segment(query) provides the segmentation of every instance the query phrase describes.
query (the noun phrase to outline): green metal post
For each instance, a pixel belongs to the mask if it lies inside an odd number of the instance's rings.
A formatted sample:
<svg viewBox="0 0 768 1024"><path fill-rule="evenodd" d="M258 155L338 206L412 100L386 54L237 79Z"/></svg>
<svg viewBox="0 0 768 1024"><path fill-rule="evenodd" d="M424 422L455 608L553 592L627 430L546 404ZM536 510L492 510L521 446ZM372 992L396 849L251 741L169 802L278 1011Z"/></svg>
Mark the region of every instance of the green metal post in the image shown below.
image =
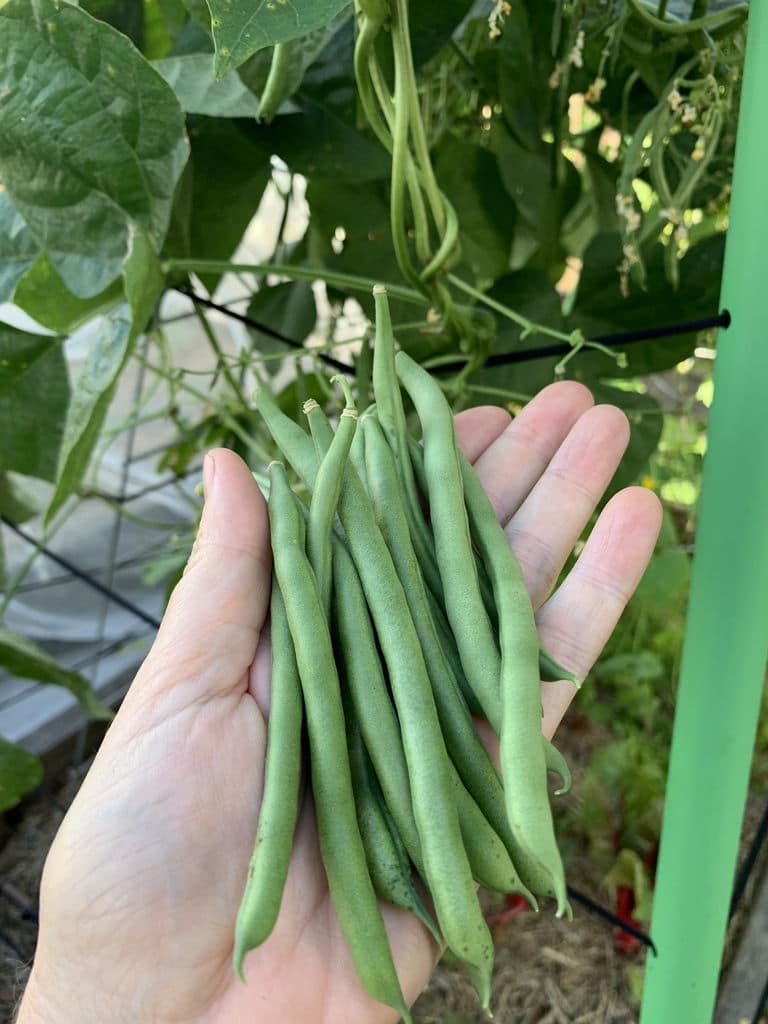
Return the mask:
<svg viewBox="0 0 768 1024"><path fill-rule="evenodd" d="M719 338L690 599L672 746L651 931L659 956L648 955L640 1024L711 1024L768 651L768 294L766 289L768 216L768 0L753 0L751 7L721 305L730 311L733 323Z"/></svg>

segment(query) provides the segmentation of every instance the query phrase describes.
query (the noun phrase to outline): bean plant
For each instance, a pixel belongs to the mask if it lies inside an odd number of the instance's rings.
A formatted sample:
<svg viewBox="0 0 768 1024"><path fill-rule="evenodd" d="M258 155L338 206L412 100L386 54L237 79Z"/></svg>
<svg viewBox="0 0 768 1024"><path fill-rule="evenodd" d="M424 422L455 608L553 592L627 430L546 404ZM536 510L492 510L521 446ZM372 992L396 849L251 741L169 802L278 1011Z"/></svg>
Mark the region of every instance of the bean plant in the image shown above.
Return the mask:
<svg viewBox="0 0 768 1024"><path fill-rule="evenodd" d="M106 417L122 374L139 364L168 395L166 412L179 432L159 466L183 475L197 452L225 443L261 467L275 453L245 384L254 378L273 382L277 404L295 418L308 398L325 407L331 394L320 356L334 353L351 307L362 322L374 318L373 285L386 284L397 342L409 359L430 369L455 410L491 402L513 410L553 379L566 376L586 382L598 399L624 407L633 425L632 441L606 497L646 472L662 432L661 410L640 379L690 358L698 339L694 331L610 349L593 339L641 327L665 326L717 313L748 6L721 0L475 0L409 5L407 0L277 0L257 5L250 0L6 0L0 4L0 302L12 302L38 325L23 330L0 321L0 514L11 524L41 519L41 537L50 538L84 495L94 495L95 463L114 429ZM195 309L220 385L206 393L174 359L163 334L164 297L176 288L212 298L235 274L244 286L243 310L253 322L249 346L234 357L225 353L203 308ZM40 646L0 625L0 665L12 674L68 687L92 717L109 717L82 676L56 664ZM273 255L260 264L240 264L234 257L266 194L278 192L284 213ZM0 740L0 809L11 806L41 779L39 761ZM371 394L371 331L364 327L356 343L352 384L360 408ZM67 361L67 338L86 323L94 327L83 371L73 380ZM286 244L284 228L296 202L296 183L306 190L307 226L300 240ZM181 571L194 526L153 566L156 577ZM558 343L565 351L486 368L487 358ZM180 414L176 398L196 394L203 400L197 419ZM320 330L322 344L297 350L274 338L274 332L300 345ZM4 611L22 577L5 580Z"/></svg>

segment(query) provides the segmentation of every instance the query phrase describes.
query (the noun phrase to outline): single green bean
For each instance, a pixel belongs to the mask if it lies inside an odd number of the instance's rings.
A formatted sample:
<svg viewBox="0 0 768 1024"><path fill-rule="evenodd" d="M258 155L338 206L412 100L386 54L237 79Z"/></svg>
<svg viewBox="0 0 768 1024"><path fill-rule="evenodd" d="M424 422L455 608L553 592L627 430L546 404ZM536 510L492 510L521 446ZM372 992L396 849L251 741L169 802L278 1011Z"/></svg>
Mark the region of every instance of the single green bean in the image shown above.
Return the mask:
<svg viewBox="0 0 768 1024"><path fill-rule="evenodd" d="M421 422L424 441L424 463L437 561L443 586L444 605L451 628L455 636L464 671L489 721L498 721L498 691L500 675L500 661L494 633L482 600L465 507L452 412L437 382L404 352L400 351L396 357L396 369L400 380L415 406Z"/></svg>
<svg viewBox="0 0 768 1024"><path fill-rule="evenodd" d="M523 879L535 892L542 872L549 877L558 906L558 916L567 911L568 905L562 863L556 841L547 789L545 745L542 741L538 638L533 610L519 564L478 477L466 462L459 462L465 496L477 543L492 580L498 612L502 660L500 754L508 818L517 850L513 857Z"/></svg>
<svg viewBox="0 0 768 1024"><path fill-rule="evenodd" d="M408 855L398 835L393 822L388 822L385 813L384 800L369 761L358 722L351 715L348 719L348 739L351 772L360 831L373 884L380 898L417 916L440 945L442 940L436 925L426 908L414 885Z"/></svg>
<svg viewBox="0 0 768 1024"><path fill-rule="evenodd" d="M496 821L503 815L504 795L498 774L474 726L436 632L423 579L409 533L393 456L380 425L374 417L367 417L363 428L368 479L375 515L402 583L423 653L448 751L463 783L478 806L483 823L492 816ZM500 891L520 892L533 899L519 878L503 844L489 824L482 844L475 840L482 832L477 826L479 816L469 811L469 818L465 817L464 801L460 798L458 803L463 836L473 844L467 851L475 877L485 885ZM495 864L489 858L481 868L483 849L494 850ZM488 879L492 876L497 880L492 884Z"/></svg>
<svg viewBox="0 0 768 1024"><path fill-rule="evenodd" d="M327 617L330 609L331 585L331 535L345 468L356 429L358 416L349 385L344 381L347 390L345 407L342 411L338 427L320 463L311 497L307 541L307 553L318 582L322 603ZM305 413L310 404L305 402Z"/></svg>
<svg viewBox="0 0 768 1024"><path fill-rule="evenodd" d="M304 550L302 539L303 521L281 462L270 465L271 482L269 512L275 573L284 599L304 697L309 738L312 782L320 846L333 903L361 983L375 999L398 1010L406 1021L412 1021L399 984L381 914L369 874L356 817L338 675L331 640L315 577Z"/></svg>
<svg viewBox="0 0 768 1024"><path fill-rule="evenodd" d="M295 654L284 605L277 581L273 578L270 608L272 657L271 666L271 696L263 793L259 814L257 831L246 884L236 923L233 962L235 973L244 982L243 961L247 952L262 943L272 931L278 915L288 869L298 811L301 763L302 694Z"/></svg>
<svg viewBox="0 0 768 1024"><path fill-rule="evenodd" d="M386 801L411 859L423 872L421 846L413 813L410 784L400 728L377 652L375 635L356 568L349 553L342 544L333 544L333 627L339 649L344 687L350 695L363 737Z"/></svg>
<svg viewBox="0 0 768 1024"><path fill-rule="evenodd" d="M405 504L412 540L429 587L439 602L443 601L442 584L436 558L433 538L422 511L408 448L408 435L406 418L395 367L395 342L386 290L383 286L376 286L373 290L376 313L376 337L374 349L373 378L378 417L394 454L406 499Z"/></svg>

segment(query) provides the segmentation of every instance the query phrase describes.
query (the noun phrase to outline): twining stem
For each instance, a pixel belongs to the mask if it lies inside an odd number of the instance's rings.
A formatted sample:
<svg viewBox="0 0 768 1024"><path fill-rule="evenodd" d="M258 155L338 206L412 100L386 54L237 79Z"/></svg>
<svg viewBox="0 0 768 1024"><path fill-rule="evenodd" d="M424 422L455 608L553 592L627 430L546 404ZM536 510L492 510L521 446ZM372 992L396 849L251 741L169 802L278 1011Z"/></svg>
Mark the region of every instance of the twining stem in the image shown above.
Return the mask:
<svg viewBox="0 0 768 1024"><path fill-rule="evenodd" d="M136 360L148 370L169 381L175 387L207 404L211 404L211 395L204 392L157 365L137 355ZM260 446L249 432L240 426L235 418L226 413L220 413L220 419L223 425L249 448L265 464L270 461L271 457L264 448ZM251 408L246 404L243 409Z"/></svg>
<svg viewBox="0 0 768 1024"><path fill-rule="evenodd" d="M448 274L447 279L455 287L469 295L477 301L482 303L522 327L526 335L541 334L565 342L572 343L573 335L533 322L526 317L503 305L465 282L453 274Z"/></svg>
<svg viewBox="0 0 768 1024"><path fill-rule="evenodd" d="M384 283L379 280L331 271L321 268L310 268L283 264L263 263L258 264L234 263L222 260L182 259L170 259L163 262L162 267L164 272L175 270L199 273L215 273L238 272L258 274L272 274L296 280L321 280L332 286L355 292L370 293L374 285ZM428 299L419 291L397 284L385 283L388 293L392 298L424 307L429 305Z"/></svg>
<svg viewBox="0 0 768 1024"><path fill-rule="evenodd" d="M696 31L710 29L732 23L736 26L745 20L749 10L748 5L744 4L737 5L713 12L703 17L695 18L688 21L674 21L662 20L644 5L643 0L628 0L632 10L645 22L660 32L669 35L686 35Z"/></svg>
<svg viewBox="0 0 768 1024"><path fill-rule="evenodd" d="M248 404L237 381L232 373L216 336L205 313L195 302L194 304L195 313L217 359L217 368L220 368L229 386L243 409L248 409Z"/></svg>

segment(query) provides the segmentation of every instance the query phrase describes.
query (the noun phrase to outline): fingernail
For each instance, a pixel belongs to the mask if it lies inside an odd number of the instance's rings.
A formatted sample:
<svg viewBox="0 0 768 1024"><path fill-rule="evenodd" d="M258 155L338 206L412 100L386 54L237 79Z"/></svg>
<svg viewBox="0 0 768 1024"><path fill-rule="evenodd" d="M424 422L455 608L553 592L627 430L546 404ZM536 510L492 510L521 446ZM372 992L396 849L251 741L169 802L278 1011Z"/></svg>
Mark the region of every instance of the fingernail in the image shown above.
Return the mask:
<svg viewBox="0 0 768 1024"><path fill-rule="evenodd" d="M203 468L203 479L204 499L207 500L211 498L213 492L215 473L215 460L212 453L208 453L205 458Z"/></svg>

